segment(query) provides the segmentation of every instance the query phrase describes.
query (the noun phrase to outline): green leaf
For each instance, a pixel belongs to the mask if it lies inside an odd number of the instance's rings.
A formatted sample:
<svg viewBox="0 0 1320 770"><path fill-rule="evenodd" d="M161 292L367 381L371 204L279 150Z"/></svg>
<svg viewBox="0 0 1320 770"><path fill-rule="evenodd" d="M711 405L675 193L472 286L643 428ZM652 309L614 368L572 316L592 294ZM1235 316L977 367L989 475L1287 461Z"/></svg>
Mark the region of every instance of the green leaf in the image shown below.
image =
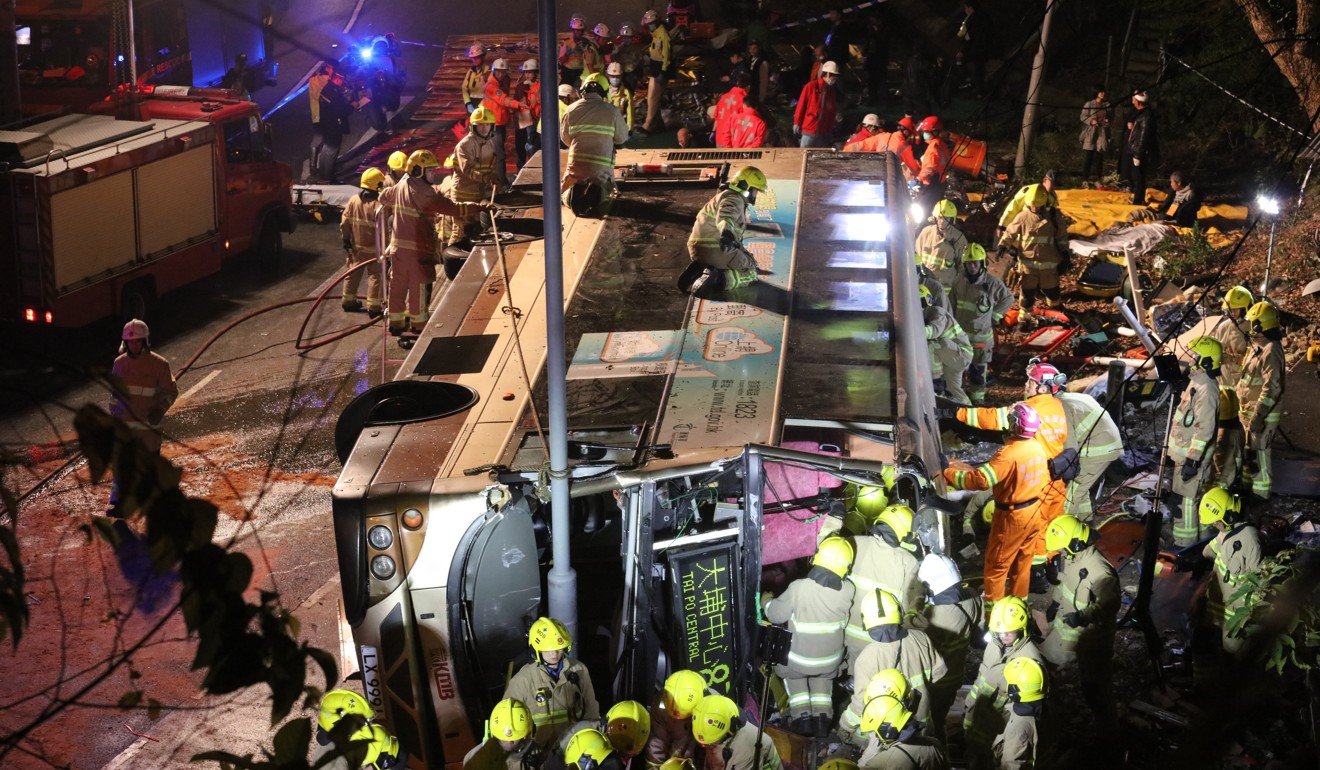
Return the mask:
<svg viewBox="0 0 1320 770"><path fill-rule="evenodd" d="M142 701L143 693L140 689L123 693L117 703L118 708L127 710L136 707Z"/></svg>

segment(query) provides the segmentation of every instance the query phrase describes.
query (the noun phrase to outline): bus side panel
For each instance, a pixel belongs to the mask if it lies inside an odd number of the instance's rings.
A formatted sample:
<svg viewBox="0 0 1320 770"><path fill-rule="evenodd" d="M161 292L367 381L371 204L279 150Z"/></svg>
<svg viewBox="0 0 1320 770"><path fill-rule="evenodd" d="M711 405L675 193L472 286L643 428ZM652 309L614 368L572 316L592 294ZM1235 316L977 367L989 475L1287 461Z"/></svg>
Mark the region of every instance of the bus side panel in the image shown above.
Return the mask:
<svg viewBox="0 0 1320 770"><path fill-rule="evenodd" d="M410 757L423 759L422 767L431 767L423 735L426 723L422 665L416 653L418 649L411 619L415 617L406 581L401 581L392 593L369 608L362 623L353 627L353 637L357 645L363 680L364 693L373 708L387 716L386 722Z"/></svg>
<svg viewBox="0 0 1320 770"><path fill-rule="evenodd" d="M481 736L474 736L458 687L454 656L452 651L446 587L413 591L412 598L422 651L422 659L425 663L431 700L435 711L435 722L440 728L440 741L444 762L447 767L461 768L463 758L480 740ZM428 758L427 767L439 767L438 758Z"/></svg>

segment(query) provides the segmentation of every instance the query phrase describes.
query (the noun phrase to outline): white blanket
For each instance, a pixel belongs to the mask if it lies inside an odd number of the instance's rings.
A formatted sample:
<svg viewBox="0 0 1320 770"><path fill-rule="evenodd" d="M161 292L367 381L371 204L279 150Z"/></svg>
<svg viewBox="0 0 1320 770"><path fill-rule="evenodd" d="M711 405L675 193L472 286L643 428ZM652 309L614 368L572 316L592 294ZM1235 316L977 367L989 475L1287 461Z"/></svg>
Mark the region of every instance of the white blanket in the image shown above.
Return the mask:
<svg viewBox="0 0 1320 770"><path fill-rule="evenodd" d="M1140 255L1151 251L1161 241L1172 233L1174 228L1169 225L1160 223L1149 223L1137 225L1114 232L1105 232L1091 239L1074 239L1069 242L1070 251L1082 257L1089 257L1099 252Z"/></svg>

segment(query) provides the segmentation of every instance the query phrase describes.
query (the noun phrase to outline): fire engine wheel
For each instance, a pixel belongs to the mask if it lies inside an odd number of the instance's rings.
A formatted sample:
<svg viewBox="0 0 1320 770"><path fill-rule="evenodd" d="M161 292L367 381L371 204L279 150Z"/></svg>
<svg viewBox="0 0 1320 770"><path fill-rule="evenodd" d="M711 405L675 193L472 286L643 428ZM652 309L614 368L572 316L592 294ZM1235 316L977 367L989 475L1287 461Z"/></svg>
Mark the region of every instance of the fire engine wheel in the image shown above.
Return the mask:
<svg viewBox="0 0 1320 770"><path fill-rule="evenodd" d="M260 269L264 272L273 272L278 269L283 248L282 241L282 235L275 217L268 215L263 221L255 246L254 251Z"/></svg>
<svg viewBox="0 0 1320 770"><path fill-rule="evenodd" d="M134 319L149 321L155 297L155 293L150 281L136 281L124 286L121 290L119 309L120 320L124 322Z"/></svg>

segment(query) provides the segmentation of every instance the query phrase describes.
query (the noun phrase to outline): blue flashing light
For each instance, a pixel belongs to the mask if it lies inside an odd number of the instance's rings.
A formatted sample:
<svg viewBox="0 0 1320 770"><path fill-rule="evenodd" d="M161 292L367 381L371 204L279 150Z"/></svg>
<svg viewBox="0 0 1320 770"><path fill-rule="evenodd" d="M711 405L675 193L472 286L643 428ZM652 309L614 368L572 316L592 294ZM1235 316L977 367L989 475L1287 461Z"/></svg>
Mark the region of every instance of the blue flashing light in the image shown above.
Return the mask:
<svg viewBox="0 0 1320 770"><path fill-rule="evenodd" d="M364 47L359 49L359 53L364 61L371 61L373 57L374 53L371 47Z"/></svg>

